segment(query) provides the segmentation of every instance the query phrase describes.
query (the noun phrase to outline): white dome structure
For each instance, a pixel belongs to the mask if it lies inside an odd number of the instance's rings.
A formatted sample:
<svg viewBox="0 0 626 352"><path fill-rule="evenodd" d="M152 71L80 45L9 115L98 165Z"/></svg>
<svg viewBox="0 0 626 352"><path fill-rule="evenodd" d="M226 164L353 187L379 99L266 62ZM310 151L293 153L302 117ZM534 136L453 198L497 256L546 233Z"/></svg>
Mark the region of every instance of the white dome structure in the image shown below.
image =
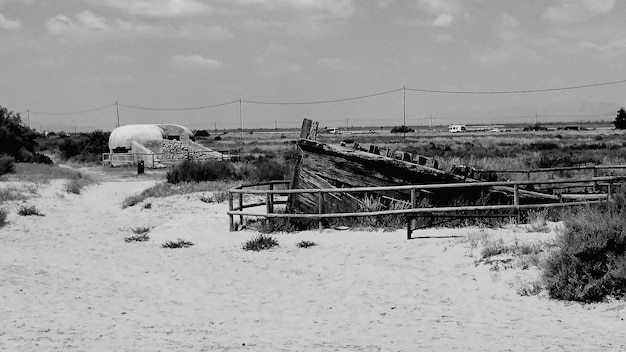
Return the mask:
<svg viewBox="0 0 626 352"><path fill-rule="evenodd" d="M119 127L113 130L109 138L109 148L111 152L121 150L130 151L133 147L133 142L136 142L144 146L149 149L154 153L160 153L162 148L162 144L165 134L163 130L156 125L149 125L127 125Z"/></svg>

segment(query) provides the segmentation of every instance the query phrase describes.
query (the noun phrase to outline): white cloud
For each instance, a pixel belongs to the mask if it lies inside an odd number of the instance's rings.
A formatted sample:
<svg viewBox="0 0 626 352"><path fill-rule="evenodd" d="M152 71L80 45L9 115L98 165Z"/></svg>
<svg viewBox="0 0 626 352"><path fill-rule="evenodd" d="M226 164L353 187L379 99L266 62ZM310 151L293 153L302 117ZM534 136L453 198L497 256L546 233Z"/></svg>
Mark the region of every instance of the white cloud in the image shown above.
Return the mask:
<svg viewBox="0 0 626 352"><path fill-rule="evenodd" d="M45 27L49 33L56 36L62 41L68 42L85 40L100 39L107 39L119 37L130 38L180 38L190 40L220 40L232 38L232 34L222 26L208 26L193 24L184 24L178 27L162 26L138 23L134 23L118 19L114 20L110 20L89 11L85 11L75 15L74 18L61 14L49 19L45 22Z"/></svg>
<svg viewBox="0 0 626 352"><path fill-rule="evenodd" d="M616 3L616 0L560 0L559 4L547 8L543 15L544 18L550 22L567 24L570 23L577 23L586 21L596 16L608 13L613 9Z"/></svg>
<svg viewBox="0 0 626 352"><path fill-rule="evenodd" d="M316 62L316 66L325 69L337 71L354 71L358 69L357 65L351 62L346 61L340 58L322 58Z"/></svg>
<svg viewBox="0 0 626 352"><path fill-rule="evenodd" d="M299 50L287 47L276 41L272 41L266 51L254 59L254 63L260 68L260 72L264 74L273 75L292 73L296 73L302 71L303 67L297 60L305 55L305 53Z"/></svg>
<svg viewBox="0 0 626 352"><path fill-rule="evenodd" d="M446 27L451 25L454 19L452 15L445 13L438 15L436 19L433 21L432 25L436 27Z"/></svg>
<svg viewBox="0 0 626 352"><path fill-rule="evenodd" d="M541 56L533 50L518 44L512 43L504 43L503 45L497 48L490 48L474 54L472 55L472 59L480 64L493 65L508 63L512 61L525 62L536 62L541 61Z"/></svg>
<svg viewBox="0 0 626 352"><path fill-rule="evenodd" d="M519 26L521 22L509 14L508 13L504 13L500 15L497 26L501 28L514 28Z"/></svg>
<svg viewBox="0 0 626 352"><path fill-rule="evenodd" d="M209 58L205 58L199 55L189 55L191 56L175 55L170 60L170 64L174 67L183 69L200 70L205 70L209 71L222 69L225 65L221 62L217 60Z"/></svg>
<svg viewBox="0 0 626 352"><path fill-rule="evenodd" d="M14 20L6 18L1 12L0 15L0 29L19 29L21 26L21 21L19 20Z"/></svg>
<svg viewBox="0 0 626 352"><path fill-rule="evenodd" d="M306 12L311 11L316 12L316 16L328 19L337 18L346 18L352 16L356 10L354 0L236 0L239 4L248 5L252 4L263 7L267 11L287 10L288 11L301 11Z"/></svg>
<svg viewBox="0 0 626 352"><path fill-rule="evenodd" d="M89 0L96 4L112 7L134 15L153 17L176 17L191 16L206 13L212 9L207 4L194 0Z"/></svg>

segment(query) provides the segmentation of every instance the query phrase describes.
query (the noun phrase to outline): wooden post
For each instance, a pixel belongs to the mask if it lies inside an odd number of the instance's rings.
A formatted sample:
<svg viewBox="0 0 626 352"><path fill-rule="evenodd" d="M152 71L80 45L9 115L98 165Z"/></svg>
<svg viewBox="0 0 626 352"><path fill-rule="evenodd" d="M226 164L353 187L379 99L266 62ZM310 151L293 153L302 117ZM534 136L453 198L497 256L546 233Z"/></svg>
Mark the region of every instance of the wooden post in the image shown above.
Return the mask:
<svg viewBox="0 0 626 352"><path fill-rule="evenodd" d="M243 211L243 193L239 193L239 210L242 211ZM243 225L243 215L240 215L239 218L240 224Z"/></svg>
<svg viewBox="0 0 626 352"><path fill-rule="evenodd" d="M598 191L598 183L599 182L595 181L593 183L593 191L596 192ZM596 178L598 174L598 171L596 167L594 165L593 172L593 177Z"/></svg>
<svg viewBox="0 0 626 352"><path fill-rule="evenodd" d="M271 195L268 191L268 193L266 193L266 210L267 214L269 214L273 213L273 208L271 200ZM265 220L266 226L267 231L272 231L272 222L270 218L266 216Z"/></svg>
<svg viewBox="0 0 626 352"><path fill-rule="evenodd" d="M613 191L613 181L612 179L608 181L607 198L607 205L610 213L612 213L613 205L612 207Z"/></svg>
<svg viewBox="0 0 626 352"><path fill-rule="evenodd" d="M319 220L319 231L322 232L324 227L323 224L323 219L321 216L323 213L323 194L324 193L320 192L318 194L318 214L320 215Z"/></svg>
<svg viewBox="0 0 626 352"><path fill-rule="evenodd" d="M233 211L233 197L231 192L228 192L228 201L229 211ZM230 231L232 232L235 231L234 220L234 216L231 214L229 214Z"/></svg>
<svg viewBox="0 0 626 352"><path fill-rule="evenodd" d="M410 216L407 222L407 240L411 240L411 236L415 223L415 219L411 216ZM415 188L411 188L411 196L410 194L411 200L411 206L413 210L417 207L417 191Z"/></svg>
<svg viewBox="0 0 626 352"><path fill-rule="evenodd" d="M517 223L520 224L521 222L521 216L519 208L520 203L519 202L519 186L516 182L516 184L514 184L514 205L516 206L515 211L517 215Z"/></svg>

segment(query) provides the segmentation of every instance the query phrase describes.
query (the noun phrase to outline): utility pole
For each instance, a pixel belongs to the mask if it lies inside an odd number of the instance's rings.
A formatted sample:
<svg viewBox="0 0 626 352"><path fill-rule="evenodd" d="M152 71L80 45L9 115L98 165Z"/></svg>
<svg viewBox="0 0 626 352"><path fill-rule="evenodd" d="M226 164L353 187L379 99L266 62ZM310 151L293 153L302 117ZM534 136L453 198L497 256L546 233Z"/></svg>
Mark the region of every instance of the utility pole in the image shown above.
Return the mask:
<svg viewBox="0 0 626 352"><path fill-rule="evenodd" d="M349 128L349 121L350 120L346 119L346 129L348 132Z"/></svg>
<svg viewBox="0 0 626 352"><path fill-rule="evenodd" d="M433 125L433 118L431 113L430 118L430 128L432 132L434 130Z"/></svg>
<svg viewBox="0 0 626 352"><path fill-rule="evenodd" d="M215 120L214 123L214 130L217 131L216 122Z"/></svg>
<svg viewBox="0 0 626 352"><path fill-rule="evenodd" d="M277 122L275 119L275 134L277 135L278 134L277 127Z"/></svg>
<svg viewBox="0 0 626 352"><path fill-rule="evenodd" d="M119 109L119 105L117 101L115 103L116 107L117 119L117 126L115 127L120 127L120 120Z"/></svg>
<svg viewBox="0 0 626 352"><path fill-rule="evenodd" d="M27 109L28 123L29 129L31 128L30 113L29 109Z"/></svg>
<svg viewBox="0 0 626 352"><path fill-rule="evenodd" d="M243 147L243 124L242 105L242 100L240 97L239 102L239 106L240 124L240 139L241 147Z"/></svg>
<svg viewBox="0 0 626 352"><path fill-rule="evenodd" d="M403 86L403 140L407 139L406 138L406 128L407 130L406 123L406 86Z"/></svg>
<svg viewBox="0 0 626 352"><path fill-rule="evenodd" d="M538 117L536 112L535 115L535 126L538 126Z"/></svg>

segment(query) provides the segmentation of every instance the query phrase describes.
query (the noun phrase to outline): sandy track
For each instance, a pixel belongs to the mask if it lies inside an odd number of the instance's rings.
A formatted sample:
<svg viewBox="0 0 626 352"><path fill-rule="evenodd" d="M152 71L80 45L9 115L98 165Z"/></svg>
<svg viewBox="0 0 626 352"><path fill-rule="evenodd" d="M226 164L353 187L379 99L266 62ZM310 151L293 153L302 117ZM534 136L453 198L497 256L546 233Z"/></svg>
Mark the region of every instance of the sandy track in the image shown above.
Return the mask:
<svg viewBox="0 0 626 352"><path fill-rule="evenodd" d="M205 204L193 195L151 200L153 209L144 209L141 205L121 210L121 200L148 187L156 181L125 180L89 186L80 196L63 193L61 181L39 189L40 197L26 201L45 213L46 217L19 217L12 211L9 225L0 231L0 349L8 351L190 351L215 350L252 351L407 351L424 350L523 351L548 350L553 351L626 350L624 301L592 305L571 304L550 300L542 296L520 297L511 283L511 273L489 271L488 267L475 264L469 242L457 239L404 240L404 232L358 232L329 230L275 235L282 247L261 253L244 252L240 244L256 234L250 231L229 233L225 204ZM506 230L444 229L415 233L434 235L466 235L476 230L507 238L533 236ZM151 226L150 242L128 244L122 240L137 226ZM164 241L183 238L197 244L190 248L170 250L159 247ZM300 250L294 244L303 239L317 242L318 246Z"/></svg>

